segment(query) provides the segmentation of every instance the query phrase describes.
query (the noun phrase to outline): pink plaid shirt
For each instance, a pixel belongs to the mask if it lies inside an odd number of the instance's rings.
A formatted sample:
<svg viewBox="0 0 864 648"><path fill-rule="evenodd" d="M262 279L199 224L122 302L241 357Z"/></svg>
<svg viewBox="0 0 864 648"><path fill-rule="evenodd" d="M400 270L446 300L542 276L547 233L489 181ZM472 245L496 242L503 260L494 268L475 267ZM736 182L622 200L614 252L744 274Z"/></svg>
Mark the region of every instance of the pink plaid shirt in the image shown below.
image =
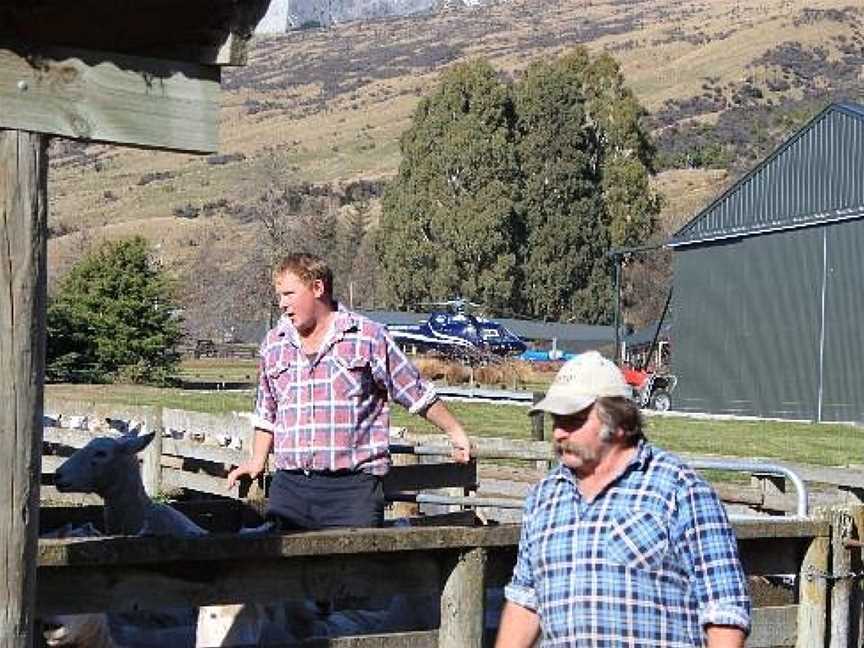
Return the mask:
<svg viewBox="0 0 864 648"><path fill-rule="evenodd" d="M421 379L419 373L393 341L385 327L340 306L333 323L315 358L311 362L302 351L297 331L288 320L281 320L266 336L260 348L259 383L254 421L255 427L273 432L276 467L280 469L318 471L352 470L382 475L389 470L389 400L395 400L413 413L422 412L437 399L434 388Z"/></svg>

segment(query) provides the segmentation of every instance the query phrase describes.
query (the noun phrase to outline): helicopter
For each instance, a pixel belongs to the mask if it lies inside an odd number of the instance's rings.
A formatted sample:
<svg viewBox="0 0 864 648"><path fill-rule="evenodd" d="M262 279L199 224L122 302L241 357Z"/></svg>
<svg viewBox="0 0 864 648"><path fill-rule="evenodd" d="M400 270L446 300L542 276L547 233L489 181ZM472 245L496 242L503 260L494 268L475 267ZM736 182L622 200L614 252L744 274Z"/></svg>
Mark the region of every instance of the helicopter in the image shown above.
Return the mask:
<svg viewBox="0 0 864 648"><path fill-rule="evenodd" d="M439 310L431 312L427 320L413 325L389 325L388 329L395 341L403 347L419 352L428 352L450 357L468 360L492 360L522 353L528 347L520 338L501 324L487 318L469 313L468 308L481 306L460 297L453 300L423 303L424 306L444 307L448 310Z"/></svg>

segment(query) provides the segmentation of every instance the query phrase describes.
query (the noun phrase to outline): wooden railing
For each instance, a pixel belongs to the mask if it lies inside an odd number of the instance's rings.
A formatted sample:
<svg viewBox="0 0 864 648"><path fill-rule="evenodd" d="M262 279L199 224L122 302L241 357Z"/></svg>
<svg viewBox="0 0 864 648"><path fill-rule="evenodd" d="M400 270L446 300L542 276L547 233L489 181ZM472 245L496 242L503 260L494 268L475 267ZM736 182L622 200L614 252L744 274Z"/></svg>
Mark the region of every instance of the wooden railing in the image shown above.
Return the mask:
<svg viewBox="0 0 864 648"><path fill-rule="evenodd" d="M510 579L519 537L519 525L474 527L401 528L321 532L253 537L223 534L193 539L165 538L117 538L39 541L38 610L43 614L112 610L121 611L216 604L264 602L325 596L336 588L368 596L391 597L397 594L426 594L438 601L438 627L405 633L351 640L350 646L426 646L477 648L490 644L495 629L484 628L485 591L502 587ZM810 520L780 523L768 519L765 523L747 522L734 525L746 573L755 577L790 573L796 584L783 592L789 599L755 607L753 632L747 643L750 648L792 646L807 648L826 645L832 633L828 602L832 597L829 556L833 528L830 521ZM341 645L335 641L323 645Z"/></svg>

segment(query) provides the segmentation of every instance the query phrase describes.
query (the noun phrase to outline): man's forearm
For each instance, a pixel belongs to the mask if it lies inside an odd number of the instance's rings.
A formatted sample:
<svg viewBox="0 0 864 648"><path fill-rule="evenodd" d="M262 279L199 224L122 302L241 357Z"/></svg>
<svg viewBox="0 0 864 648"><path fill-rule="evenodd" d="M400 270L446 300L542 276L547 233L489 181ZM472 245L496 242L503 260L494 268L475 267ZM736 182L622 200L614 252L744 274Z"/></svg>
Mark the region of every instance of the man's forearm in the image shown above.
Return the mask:
<svg viewBox="0 0 864 648"><path fill-rule="evenodd" d="M746 637L744 631L734 626L706 625L707 648L744 648Z"/></svg>
<svg viewBox="0 0 864 648"><path fill-rule="evenodd" d="M458 439L461 441L465 436L464 430L459 422L440 400L436 400L425 412L423 416L437 427L447 434L454 442Z"/></svg>
<svg viewBox="0 0 864 648"><path fill-rule="evenodd" d="M251 461L263 467L265 465L273 443L273 433L256 427L254 433Z"/></svg>
<svg viewBox="0 0 864 648"><path fill-rule="evenodd" d="M539 617L535 612L514 603L507 601L503 610L495 644L495 648L531 648L539 636L540 630Z"/></svg>

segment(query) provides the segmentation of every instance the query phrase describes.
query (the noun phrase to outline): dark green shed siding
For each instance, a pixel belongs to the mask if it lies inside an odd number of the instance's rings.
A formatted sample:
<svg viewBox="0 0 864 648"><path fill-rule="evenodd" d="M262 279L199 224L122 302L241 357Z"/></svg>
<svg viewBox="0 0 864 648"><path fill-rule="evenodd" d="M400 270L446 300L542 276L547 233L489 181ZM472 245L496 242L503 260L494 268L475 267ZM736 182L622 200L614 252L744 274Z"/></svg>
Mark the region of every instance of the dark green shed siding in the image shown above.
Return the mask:
<svg viewBox="0 0 864 648"><path fill-rule="evenodd" d="M828 226L827 231L827 256L823 395L821 421L864 421L864 313L864 219Z"/></svg>
<svg viewBox="0 0 864 648"><path fill-rule="evenodd" d="M779 418L830 421L864 421L864 234L864 219L678 249L676 256L675 276L673 369L679 379L674 406L679 410Z"/></svg>
<svg viewBox="0 0 864 648"><path fill-rule="evenodd" d="M812 228L685 248L675 252L675 274L673 371L679 377L674 406L678 410L784 418L809 419L816 416L818 390L820 298L822 275L822 235Z"/></svg>
<svg viewBox="0 0 864 648"><path fill-rule="evenodd" d="M675 234L670 242L675 251L672 364L679 381L673 405L680 410L793 419L864 422L864 352L860 330L864 314L864 106L843 104L829 106L758 166L709 205Z"/></svg>

